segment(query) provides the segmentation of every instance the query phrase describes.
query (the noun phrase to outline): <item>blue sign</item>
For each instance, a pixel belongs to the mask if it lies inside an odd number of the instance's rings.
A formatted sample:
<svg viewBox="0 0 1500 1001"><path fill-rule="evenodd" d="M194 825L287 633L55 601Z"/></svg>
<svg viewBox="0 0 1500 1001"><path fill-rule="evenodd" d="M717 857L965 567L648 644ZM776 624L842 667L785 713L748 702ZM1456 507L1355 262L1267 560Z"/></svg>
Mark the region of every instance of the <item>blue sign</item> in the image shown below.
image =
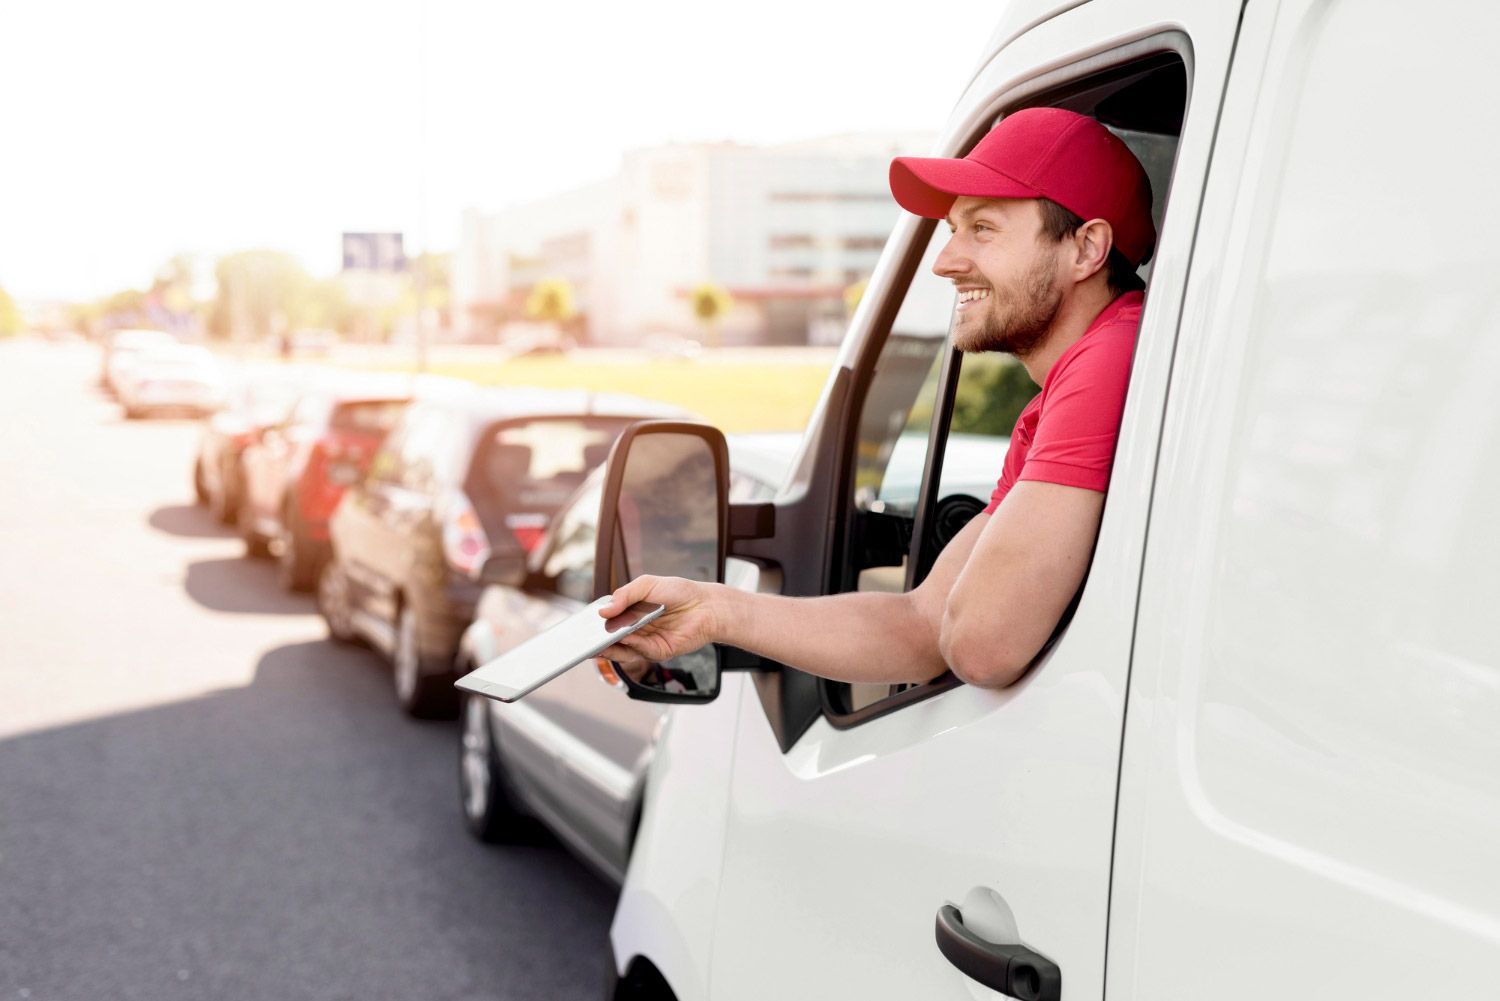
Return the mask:
<svg viewBox="0 0 1500 1001"><path fill-rule="evenodd" d="M403 245L403 233L343 233L342 241L343 271L382 272L402 272L407 268Z"/></svg>

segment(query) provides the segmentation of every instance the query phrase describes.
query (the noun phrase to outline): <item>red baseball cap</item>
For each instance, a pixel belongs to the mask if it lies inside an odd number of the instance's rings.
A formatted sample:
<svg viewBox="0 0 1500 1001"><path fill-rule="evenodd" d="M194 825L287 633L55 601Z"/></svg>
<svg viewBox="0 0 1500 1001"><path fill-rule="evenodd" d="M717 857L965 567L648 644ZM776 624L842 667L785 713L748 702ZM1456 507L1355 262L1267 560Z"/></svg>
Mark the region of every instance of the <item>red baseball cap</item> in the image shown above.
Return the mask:
<svg viewBox="0 0 1500 1001"><path fill-rule="evenodd" d="M1112 224L1115 248L1136 266L1149 259L1157 239L1151 215L1152 197L1149 179L1138 160L1124 143L1095 119L1059 108L1032 108L1018 111L999 122L965 158L895 157L890 168L890 185L896 201L909 212L928 218L945 218L957 197L1049 199L1086 220L1100 218Z"/></svg>

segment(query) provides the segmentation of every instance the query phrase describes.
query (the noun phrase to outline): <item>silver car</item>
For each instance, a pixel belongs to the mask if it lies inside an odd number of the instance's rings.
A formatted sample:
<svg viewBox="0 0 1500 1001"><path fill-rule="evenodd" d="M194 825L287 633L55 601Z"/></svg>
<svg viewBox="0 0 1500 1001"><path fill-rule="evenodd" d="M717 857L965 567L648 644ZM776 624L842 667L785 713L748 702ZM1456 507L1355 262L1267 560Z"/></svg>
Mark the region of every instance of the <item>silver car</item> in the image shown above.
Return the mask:
<svg viewBox="0 0 1500 1001"><path fill-rule="evenodd" d="M473 835L487 842L509 841L528 816L541 820L573 850L613 882L622 881L639 814L646 768L665 706L627 699L604 669L591 660L578 665L519 702L504 704L475 696L465 700L461 718L460 789L465 820ZM461 639L460 670L468 671L568 617L593 599L595 542L603 468L596 470L557 514L529 559L528 580L521 586L490 585L480 597L474 621ZM798 438L790 435L784 441L766 440L753 447L731 439L731 499L737 503L769 500L779 488Z"/></svg>

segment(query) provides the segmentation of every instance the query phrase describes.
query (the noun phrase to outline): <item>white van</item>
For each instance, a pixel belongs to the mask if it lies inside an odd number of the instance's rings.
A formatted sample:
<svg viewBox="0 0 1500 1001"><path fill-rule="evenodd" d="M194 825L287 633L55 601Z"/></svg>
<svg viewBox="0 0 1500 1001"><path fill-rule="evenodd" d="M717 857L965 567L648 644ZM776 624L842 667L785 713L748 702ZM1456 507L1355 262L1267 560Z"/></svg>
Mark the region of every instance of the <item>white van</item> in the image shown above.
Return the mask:
<svg viewBox="0 0 1500 1001"><path fill-rule="evenodd" d="M1155 185L1160 233L1097 551L1076 607L1019 685L991 692L945 680L905 690L855 691L723 649L650 696L711 703L677 708L661 737L636 848L612 929L617 1000L1061 998L1070 1001L1500 998L1500 265L1500 80L1493 71L1500 7L1459 0L1013 0L936 153L961 156L1005 113L1052 104L1099 116L1141 154ZM770 507L717 507L710 479L686 477L656 499L676 512L675 529L762 565L761 589L808 595L855 589L871 568L901 564L912 587L960 518L942 516L941 463L963 359L943 342L953 292L927 270L946 229L909 216L896 229L845 342L789 485ZM893 516L878 494L892 436L923 420L931 447L914 517ZM617 447L608 478L641 498L655 451L694 447L718 460L715 434L642 427ZM674 552L640 512L607 543L639 572L671 572Z"/></svg>

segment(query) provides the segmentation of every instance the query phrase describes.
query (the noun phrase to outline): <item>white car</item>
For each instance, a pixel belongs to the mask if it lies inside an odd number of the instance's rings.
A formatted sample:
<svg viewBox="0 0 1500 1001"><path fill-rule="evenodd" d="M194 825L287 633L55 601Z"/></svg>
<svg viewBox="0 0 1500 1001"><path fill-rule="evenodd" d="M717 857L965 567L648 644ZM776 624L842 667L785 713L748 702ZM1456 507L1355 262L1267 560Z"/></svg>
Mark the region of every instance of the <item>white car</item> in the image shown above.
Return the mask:
<svg viewBox="0 0 1500 1001"><path fill-rule="evenodd" d="M123 329L110 332L101 342L100 385L110 392L117 393L119 381L137 356L143 352L171 348L180 344L177 338L163 331L148 329Z"/></svg>
<svg viewBox="0 0 1500 1001"><path fill-rule="evenodd" d="M220 364L207 349L196 346L175 345L135 352L128 363L119 369L116 381L117 396L127 418L137 418L150 413L172 412L205 415L223 406L226 398L226 381Z"/></svg>
<svg viewBox="0 0 1500 1001"><path fill-rule="evenodd" d="M947 681L868 694L727 652L652 683L680 704L658 738L642 823L611 931L618 1001L797 998L1250 1001L1279 997L1404 1001L1412 997L1493 998L1500 950L1500 548L1500 333L1490 237L1500 225L1500 140L1489 126L1500 89L1492 69L1500 8L1448 0L1414 6L1392 0L1013 0L1003 12L935 153L960 156L1009 111L1052 104L1099 117L1131 145L1151 174L1160 229L1097 547L1074 609L1019 683L999 692ZM805 596L856 589L867 569L905 564L904 588L917 582L938 548L936 469L961 356L946 347L953 288L928 273L947 228L903 215L884 249L790 478L771 512L728 510L701 477L685 483L634 544L671 554L697 547L757 562L761 589ZM876 510L895 436L922 427L933 443L912 517ZM617 448L607 480L650 482L634 463L641 435ZM599 533L624 548L606 494ZM701 451L715 447L712 434L654 447ZM653 560L632 560L632 573L664 571ZM916 390L929 363L942 375Z"/></svg>

